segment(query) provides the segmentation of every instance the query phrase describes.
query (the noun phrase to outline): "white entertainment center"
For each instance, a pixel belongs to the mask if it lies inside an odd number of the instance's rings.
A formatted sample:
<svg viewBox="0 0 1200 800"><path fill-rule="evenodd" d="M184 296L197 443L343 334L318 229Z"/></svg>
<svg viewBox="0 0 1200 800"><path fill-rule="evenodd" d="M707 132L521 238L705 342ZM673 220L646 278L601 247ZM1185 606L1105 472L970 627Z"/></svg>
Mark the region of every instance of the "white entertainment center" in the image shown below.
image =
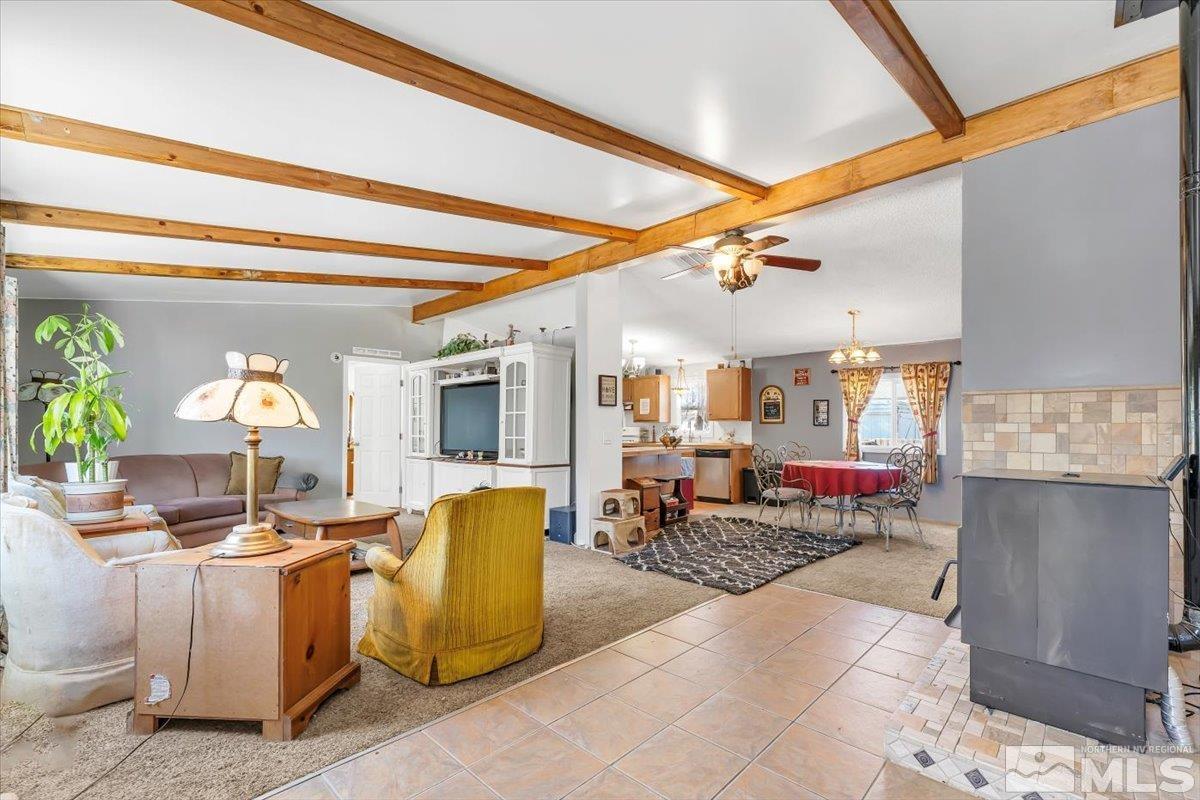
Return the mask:
<svg viewBox="0 0 1200 800"><path fill-rule="evenodd" d="M570 504L571 349L535 343L524 343L412 363L404 368L405 413L403 507L410 512L425 511L437 496L468 491L476 487L542 486L547 492L545 523L548 528L549 508ZM446 451L442 441L443 390L455 387L498 383L498 432L495 443L480 444L487 458L460 457Z"/></svg>

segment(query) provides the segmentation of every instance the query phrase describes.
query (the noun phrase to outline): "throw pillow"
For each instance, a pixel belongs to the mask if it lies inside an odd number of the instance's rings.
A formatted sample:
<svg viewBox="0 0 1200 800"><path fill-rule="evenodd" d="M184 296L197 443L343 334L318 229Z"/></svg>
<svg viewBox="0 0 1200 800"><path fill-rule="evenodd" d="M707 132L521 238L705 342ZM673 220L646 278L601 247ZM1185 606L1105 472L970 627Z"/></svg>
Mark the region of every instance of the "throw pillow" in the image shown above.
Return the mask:
<svg viewBox="0 0 1200 800"><path fill-rule="evenodd" d="M65 502L60 502L53 492L48 488L39 484L37 478L9 473L9 490L12 495L28 498L36 503L35 507L52 517L62 520L66 518Z"/></svg>
<svg viewBox="0 0 1200 800"><path fill-rule="evenodd" d="M257 463L257 488L259 495L274 493L284 461L284 457L265 457L259 456ZM225 495L246 495L247 491L246 476L247 457L244 453L233 451L229 454L231 458L231 469Z"/></svg>

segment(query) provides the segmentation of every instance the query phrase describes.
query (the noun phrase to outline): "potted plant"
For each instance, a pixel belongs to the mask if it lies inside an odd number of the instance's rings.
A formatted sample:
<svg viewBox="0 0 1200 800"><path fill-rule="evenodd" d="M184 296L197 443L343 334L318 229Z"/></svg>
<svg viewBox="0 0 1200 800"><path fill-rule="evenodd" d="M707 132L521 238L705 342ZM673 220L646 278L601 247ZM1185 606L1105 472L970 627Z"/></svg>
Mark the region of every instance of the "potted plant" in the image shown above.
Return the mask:
<svg viewBox="0 0 1200 800"><path fill-rule="evenodd" d="M111 380L117 374L102 360L114 349L125 345L121 331L115 322L84 304L80 314L54 314L43 320L34 331L37 343L53 343L53 347L76 372L62 381L63 389L48 405L30 440L31 447L40 434L45 452L51 455L65 442L74 449L75 461L66 465L68 481L62 486L67 498L67 514L69 522L92 522L122 518L124 514L125 480L116 477L118 463L109 459L109 446L126 438L130 422L121 401L122 389Z"/></svg>

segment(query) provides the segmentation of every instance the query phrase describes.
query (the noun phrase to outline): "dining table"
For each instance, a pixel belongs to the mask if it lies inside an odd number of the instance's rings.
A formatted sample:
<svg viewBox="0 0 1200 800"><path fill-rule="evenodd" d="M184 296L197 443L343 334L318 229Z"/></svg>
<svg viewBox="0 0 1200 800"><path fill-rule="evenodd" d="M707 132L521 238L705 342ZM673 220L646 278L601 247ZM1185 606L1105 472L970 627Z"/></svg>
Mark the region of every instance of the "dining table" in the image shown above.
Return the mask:
<svg viewBox="0 0 1200 800"><path fill-rule="evenodd" d="M896 488L901 484L903 473L901 468L878 462L839 460L790 460L783 462L781 480L782 485L798 487L812 491L816 498L831 498L835 502L830 506L834 511L839 535L845 533L845 512L849 510L854 497L873 494Z"/></svg>

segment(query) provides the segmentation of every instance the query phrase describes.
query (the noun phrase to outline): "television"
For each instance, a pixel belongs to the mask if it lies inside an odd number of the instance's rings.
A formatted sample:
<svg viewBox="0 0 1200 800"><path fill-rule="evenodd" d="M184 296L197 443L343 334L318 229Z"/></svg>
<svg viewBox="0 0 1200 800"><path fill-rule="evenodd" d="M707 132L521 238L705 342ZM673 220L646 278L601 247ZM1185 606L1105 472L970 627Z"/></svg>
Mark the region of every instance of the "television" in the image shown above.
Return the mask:
<svg viewBox="0 0 1200 800"><path fill-rule="evenodd" d="M487 456L494 457L498 455L499 441L499 409L500 387L498 382L443 386L441 390L440 437L440 450L443 455L455 455L469 451L483 451Z"/></svg>

